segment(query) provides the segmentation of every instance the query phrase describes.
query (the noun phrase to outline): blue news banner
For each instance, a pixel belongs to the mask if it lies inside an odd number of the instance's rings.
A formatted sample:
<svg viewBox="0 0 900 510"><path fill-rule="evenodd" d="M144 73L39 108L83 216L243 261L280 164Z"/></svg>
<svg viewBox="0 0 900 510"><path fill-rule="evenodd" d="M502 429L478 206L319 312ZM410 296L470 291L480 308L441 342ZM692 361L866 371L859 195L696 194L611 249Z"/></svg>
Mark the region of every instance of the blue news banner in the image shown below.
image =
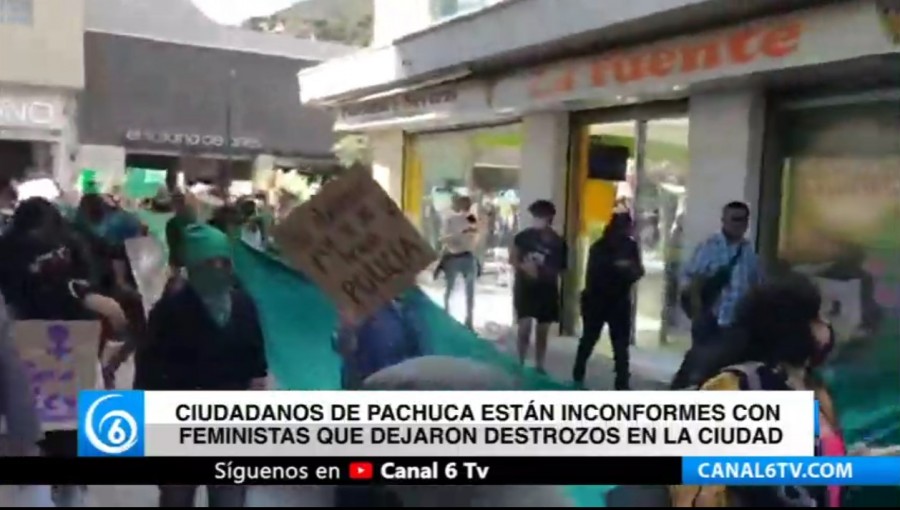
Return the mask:
<svg viewBox="0 0 900 510"><path fill-rule="evenodd" d="M227 458L228 445L223 445L223 457L147 457L144 393L139 391L83 391L79 396L78 458L0 458L0 484L216 484L232 483L253 485L390 483L395 484L628 485L803 485L900 486L900 457L706 458L575 457L373 458L362 455L357 458L313 457Z"/></svg>

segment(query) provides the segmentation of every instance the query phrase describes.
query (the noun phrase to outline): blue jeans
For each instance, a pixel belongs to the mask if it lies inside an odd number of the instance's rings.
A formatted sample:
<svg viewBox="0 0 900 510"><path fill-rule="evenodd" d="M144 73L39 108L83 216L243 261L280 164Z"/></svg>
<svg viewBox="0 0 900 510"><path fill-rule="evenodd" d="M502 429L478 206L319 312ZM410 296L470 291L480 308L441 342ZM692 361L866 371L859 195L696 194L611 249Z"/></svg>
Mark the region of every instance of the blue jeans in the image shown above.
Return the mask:
<svg viewBox="0 0 900 510"><path fill-rule="evenodd" d="M474 255L470 253L455 255L446 255L442 263L443 270L446 277L446 286L444 294L444 307L449 313L450 309L450 297L454 289L458 277L462 276L464 281L465 289L466 308L465 323L467 327L471 328L473 323L473 316L475 293L475 285L477 277L478 267L478 262Z"/></svg>

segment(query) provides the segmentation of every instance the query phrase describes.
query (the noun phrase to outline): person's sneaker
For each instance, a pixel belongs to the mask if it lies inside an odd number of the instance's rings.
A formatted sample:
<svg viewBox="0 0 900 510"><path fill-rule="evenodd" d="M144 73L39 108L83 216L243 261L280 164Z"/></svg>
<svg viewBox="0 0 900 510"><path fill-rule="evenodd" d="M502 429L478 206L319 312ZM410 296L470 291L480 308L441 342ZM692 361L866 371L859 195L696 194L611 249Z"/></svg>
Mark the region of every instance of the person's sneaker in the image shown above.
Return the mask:
<svg viewBox="0 0 900 510"><path fill-rule="evenodd" d="M584 382L585 381L572 381L572 385L573 389L578 390L586 390L587 388Z"/></svg>
<svg viewBox="0 0 900 510"><path fill-rule="evenodd" d="M544 367L536 367L535 369L537 373L543 376L546 376L547 374L547 373Z"/></svg>

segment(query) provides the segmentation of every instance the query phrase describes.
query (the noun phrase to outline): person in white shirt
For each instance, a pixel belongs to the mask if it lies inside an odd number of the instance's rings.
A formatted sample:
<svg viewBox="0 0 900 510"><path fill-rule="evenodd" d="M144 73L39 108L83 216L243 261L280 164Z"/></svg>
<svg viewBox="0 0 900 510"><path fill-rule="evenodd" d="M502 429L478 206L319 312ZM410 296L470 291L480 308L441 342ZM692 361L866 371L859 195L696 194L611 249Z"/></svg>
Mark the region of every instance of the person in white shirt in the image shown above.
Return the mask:
<svg viewBox="0 0 900 510"><path fill-rule="evenodd" d="M442 271L446 277L446 286L444 294L444 308L449 312L450 297L459 276L463 277L465 285L466 313L465 318L465 324L470 330L473 326L473 316L475 287L478 271L478 263L475 253L478 236L477 218L471 213L472 201L468 196L455 196L453 200L453 211L443 221L441 240L443 247L442 257L437 270Z"/></svg>

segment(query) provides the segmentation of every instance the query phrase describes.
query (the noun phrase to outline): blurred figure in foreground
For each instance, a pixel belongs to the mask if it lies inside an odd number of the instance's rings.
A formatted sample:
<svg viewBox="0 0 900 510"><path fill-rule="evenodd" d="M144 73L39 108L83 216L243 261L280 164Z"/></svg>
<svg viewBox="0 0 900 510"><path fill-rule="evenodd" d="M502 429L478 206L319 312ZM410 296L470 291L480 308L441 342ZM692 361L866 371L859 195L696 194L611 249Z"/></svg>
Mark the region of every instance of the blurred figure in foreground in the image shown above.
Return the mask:
<svg viewBox="0 0 900 510"><path fill-rule="evenodd" d="M0 287L15 320L102 320L107 333L127 336L127 321L124 313L116 301L100 293L96 286L91 283L90 252L64 220L56 206L42 198L31 198L22 202L16 210L10 227L0 240ZM77 456L77 430L48 431L40 443L42 455L67 458ZM58 506L77 506L84 497L85 486L54 486L54 499ZM98 358L103 349L103 339L98 339Z"/></svg>
<svg viewBox="0 0 900 510"><path fill-rule="evenodd" d="M262 390L266 388L267 368L261 328L255 304L247 295L235 288L231 264L231 241L224 233L208 225L193 224L184 229L182 260L187 272L187 284L164 295L152 310L149 319L149 343L141 361L148 366L145 390L207 390L211 391ZM244 507L245 490L243 486L207 486L210 507ZM160 507L193 507L197 486L161 486L160 491Z"/></svg>
<svg viewBox="0 0 900 510"><path fill-rule="evenodd" d="M822 456L869 455L896 454L896 449L881 449L860 445L848 450L844 442L839 419L828 390L819 375L819 370L827 361L835 343L834 332L822 313L822 299L818 289L812 281L802 276L792 276L776 282L765 284L750 291L738 305L732 338L727 340L733 348L713 350L695 364L697 372L695 378L703 381L700 390L749 391L814 391L819 404L820 433L816 443L817 454ZM840 487L809 486L771 487L674 486L670 490L674 506L717 507L840 507L844 490Z"/></svg>
<svg viewBox="0 0 900 510"><path fill-rule="evenodd" d="M499 369L467 359L437 356L423 356L392 366L369 377L363 384L363 390L407 391L506 391L516 389L514 379ZM442 507L447 508L474 507L572 507L574 503L556 486L476 486L468 485L446 486L390 486L372 488L381 491L380 501L393 501L404 507Z"/></svg>

